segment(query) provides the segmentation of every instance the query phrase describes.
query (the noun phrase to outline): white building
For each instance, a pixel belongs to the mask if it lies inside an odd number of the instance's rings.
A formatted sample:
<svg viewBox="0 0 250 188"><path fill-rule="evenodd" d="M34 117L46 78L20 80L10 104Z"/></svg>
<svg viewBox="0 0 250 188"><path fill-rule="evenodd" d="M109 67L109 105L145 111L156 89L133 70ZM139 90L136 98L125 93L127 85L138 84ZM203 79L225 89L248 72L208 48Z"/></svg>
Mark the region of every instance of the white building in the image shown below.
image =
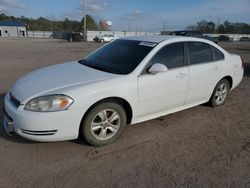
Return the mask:
<svg viewBox="0 0 250 188"><path fill-rule="evenodd" d="M21 22L17 21L0 21L0 37L25 37L27 36L26 27L26 23Z"/></svg>

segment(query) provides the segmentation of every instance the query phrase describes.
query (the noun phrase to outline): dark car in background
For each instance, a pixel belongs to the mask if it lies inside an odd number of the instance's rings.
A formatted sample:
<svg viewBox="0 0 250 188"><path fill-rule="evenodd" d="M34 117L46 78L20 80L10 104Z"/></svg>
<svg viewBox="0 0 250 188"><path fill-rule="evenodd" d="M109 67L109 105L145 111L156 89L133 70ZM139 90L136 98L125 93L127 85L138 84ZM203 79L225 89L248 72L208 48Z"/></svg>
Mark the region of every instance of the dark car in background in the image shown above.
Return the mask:
<svg viewBox="0 0 250 188"><path fill-rule="evenodd" d="M250 41L250 38L248 37L242 37L241 36L240 41Z"/></svg>
<svg viewBox="0 0 250 188"><path fill-rule="evenodd" d="M208 36L204 35L199 31L191 31L185 30L183 31L174 31L169 34L170 35L182 36L193 37L201 38L209 40L213 42L218 43L218 40L219 39L215 38Z"/></svg>
<svg viewBox="0 0 250 188"><path fill-rule="evenodd" d="M218 38L219 42L232 42L233 40L233 39L226 35L220 35Z"/></svg>
<svg viewBox="0 0 250 188"><path fill-rule="evenodd" d="M71 32L73 33L69 33L68 36L68 41L71 42L80 42L84 40L83 34L80 32Z"/></svg>

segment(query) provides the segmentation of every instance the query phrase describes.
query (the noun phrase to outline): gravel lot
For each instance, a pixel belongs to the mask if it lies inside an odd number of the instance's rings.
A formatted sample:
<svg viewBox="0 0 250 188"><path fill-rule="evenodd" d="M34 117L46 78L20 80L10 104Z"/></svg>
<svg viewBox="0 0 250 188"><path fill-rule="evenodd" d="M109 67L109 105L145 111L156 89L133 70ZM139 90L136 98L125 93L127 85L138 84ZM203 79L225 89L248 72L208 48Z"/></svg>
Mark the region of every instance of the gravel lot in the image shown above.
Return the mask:
<svg viewBox="0 0 250 188"><path fill-rule="evenodd" d="M134 125L128 127L122 136L116 143L102 147L92 147L80 140L50 143L37 143L25 140L17 136L8 137L1 128L0 135L0 187L238 187L250 187L250 61L250 42L233 42L220 44L229 51L241 55L246 63L244 79L238 88L231 92L228 101L224 106L217 108L212 108L202 105L157 119ZM13 39L0 39L0 46L0 122L3 118L2 107L3 95L19 77L35 69L49 65L79 59L101 45L92 43L72 43L56 40L41 40L27 39L23 40Z"/></svg>

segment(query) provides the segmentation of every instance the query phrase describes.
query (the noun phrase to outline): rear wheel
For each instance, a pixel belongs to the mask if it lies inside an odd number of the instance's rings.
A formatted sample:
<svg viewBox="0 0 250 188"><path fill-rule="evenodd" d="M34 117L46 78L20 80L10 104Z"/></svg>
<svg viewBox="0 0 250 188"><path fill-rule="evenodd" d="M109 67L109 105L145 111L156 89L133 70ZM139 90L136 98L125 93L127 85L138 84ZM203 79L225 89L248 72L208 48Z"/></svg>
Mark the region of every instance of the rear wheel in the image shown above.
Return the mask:
<svg viewBox="0 0 250 188"><path fill-rule="evenodd" d="M101 39L100 42L103 43L104 41L104 39Z"/></svg>
<svg viewBox="0 0 250 188"><path fill-rule="evenodd" d="M126 126L127 119L126 114L122 106L114 102L105 102L96 106L87 114L85 120L84 118L82 132L83 136L88 143L95 146L99 146L111 143L115 141L121 134L124 130Z"/></svg>
<svg viewBox="0 0 250 188"><path fill-rule="evenodd" d="M228 81L229 80L224 79L222 80L217 84L211 97L210 102L211 106L215 107L220 106L224 104L225 104L226 99L228 95L230 89L230 85Z"/></svg>

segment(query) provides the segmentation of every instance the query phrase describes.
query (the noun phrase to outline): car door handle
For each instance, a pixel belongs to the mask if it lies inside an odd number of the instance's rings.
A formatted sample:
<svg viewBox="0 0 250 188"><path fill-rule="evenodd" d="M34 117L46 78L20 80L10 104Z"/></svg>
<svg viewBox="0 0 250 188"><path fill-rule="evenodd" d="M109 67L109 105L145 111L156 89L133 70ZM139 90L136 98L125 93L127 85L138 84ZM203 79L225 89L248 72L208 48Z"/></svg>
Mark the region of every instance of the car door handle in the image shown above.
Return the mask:
<svg viewBox="0 0 250 188"><path fill-rule="evenodd" d="M187 76L187 74L181 73L180 73L175 77L178 78L183 78Z"/></svg>
<svg viewBox="0 0 250 188"><path fill-rule="evenodd" d="M219 70L219 66L214 66L213 69L215 71Z"/></svg>

